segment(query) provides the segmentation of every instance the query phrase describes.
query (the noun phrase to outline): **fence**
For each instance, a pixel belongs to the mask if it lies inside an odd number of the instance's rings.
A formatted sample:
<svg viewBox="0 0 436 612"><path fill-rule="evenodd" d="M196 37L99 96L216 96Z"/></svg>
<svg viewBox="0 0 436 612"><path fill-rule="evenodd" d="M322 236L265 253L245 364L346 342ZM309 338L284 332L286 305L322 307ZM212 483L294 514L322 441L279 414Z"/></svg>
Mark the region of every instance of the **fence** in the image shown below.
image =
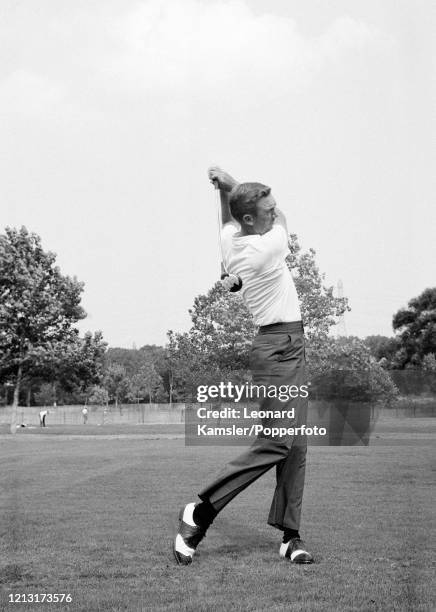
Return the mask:
<svg viewBox="0 0 436 612"><path fill-rule="evenodd" d="M88 423L96 425L113 424L167 424L183 422L185 404L150 404L125 404L105 406L87 406L88 412ZM39 411L48 409L47 423L51 425L78 425L83 423L82 405L64 405L66 406L30 407L18 406L18 423L23 423L27 425L39 425ZM9 423L11 418L11 407L0 407L0 423Z"/></svg>
<svg viewBox="0 0 436 612"><path fill-rule="evenodd" d="M88 406L88 423L95 425L122 424L177 424L185 422L185 413L187 408L206 407L216 408L216 404L177 403L179 404L121 404L117 407L113 405L107 407L99 406ZM39 412L44 409L48 409L47 424L52 425L78 425L83 424L82 405L70 405L54 407L27 407L19 406L18 411L18 424L39 425ZM431 417L436 416L436 398L419 398L411 399L406 397L401 399L391 408L377 407L371 408L372 417L377 409L377 416L400 417ZM309 421L318 422L321 414L327 410L327 406L336 402L330 402L311 400L309 404ZM0 424L8 424L11 420L11 407L0 407ZM235 408L235 403L221 402L220 407ZM364 406L368 404L361 403L356 405ZM244 401L239 407L247 405Z"/></svg>

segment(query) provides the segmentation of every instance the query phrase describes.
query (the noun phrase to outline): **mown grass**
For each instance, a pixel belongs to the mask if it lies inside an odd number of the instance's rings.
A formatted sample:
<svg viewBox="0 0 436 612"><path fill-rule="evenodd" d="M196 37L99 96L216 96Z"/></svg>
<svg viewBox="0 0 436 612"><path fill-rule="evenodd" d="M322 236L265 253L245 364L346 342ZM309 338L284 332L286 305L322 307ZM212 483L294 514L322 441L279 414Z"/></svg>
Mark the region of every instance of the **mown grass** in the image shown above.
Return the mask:
<svg viewBox="0 0 436 612"><path fill-rule="evenodd" d="M183 440L87 437L70 439L37 435L0 438L0 523L1 545L0 570L0 610L136 611L141 610L291 610L313 611L338 610L432 610L434 571L430 541L432 525L431 468L432 443L352 448L310 448L302 532L316 559L314 566L294 566L278 559L279 532L265 524L274 484L273 470L244 492L217 517L192 566L185 569L174 564L171 547L179 506L194 499L196 491L216 473L223 463L240 451L234 447L185 447ZM72 593L72 604L8 604L9 593Z"/></svg>
<svg viewBox="0 0 436 612"><path fill-rule="evenodd" d="M77 425L73 424L67 425L50 424L44 428L40 426L20 428L17 429L17 435L42 435L59 436L57 435L104 436L150 436L154 435L167 437L172 435L183 436L185 432L185 427L184 423L163 424L156 423L150 424L128 424L130 423L115 424L109 423L104 425L89 424L85 425L81 424Z"/></svg>

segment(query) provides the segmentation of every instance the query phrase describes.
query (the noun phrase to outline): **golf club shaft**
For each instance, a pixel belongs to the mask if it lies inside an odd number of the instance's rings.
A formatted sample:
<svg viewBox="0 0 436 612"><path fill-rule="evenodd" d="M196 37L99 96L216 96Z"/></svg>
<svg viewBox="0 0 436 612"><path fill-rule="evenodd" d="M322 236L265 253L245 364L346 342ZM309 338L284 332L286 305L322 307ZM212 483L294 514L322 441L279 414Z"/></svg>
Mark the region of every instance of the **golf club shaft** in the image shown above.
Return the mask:
<svg viewBox="0 0 436 612"><path fill-rule="evenodd" d="M217 211L218 223L218 229L219 245L221 257L221 273L228 273L227 269L224 262L224 256L222 242L222 236L221 232L222 228L221 202L220 191L218 185L214 183L216 198Z"/></svg>

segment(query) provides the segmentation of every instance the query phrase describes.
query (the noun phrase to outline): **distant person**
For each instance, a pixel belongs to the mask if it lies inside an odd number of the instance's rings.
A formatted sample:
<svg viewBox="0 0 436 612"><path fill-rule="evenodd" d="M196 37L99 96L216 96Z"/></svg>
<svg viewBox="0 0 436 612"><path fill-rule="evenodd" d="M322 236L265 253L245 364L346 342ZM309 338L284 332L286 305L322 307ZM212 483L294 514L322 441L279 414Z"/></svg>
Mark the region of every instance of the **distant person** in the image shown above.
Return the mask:
<svg viewBox="0 0 436 612"><path fill-rule="evenodd" d="M40 427L46 427L46 418L49 413L50 412L46 409L39 411L40 425Z"/></svg>
<svg viewBox="0 0 436 612"><path fill-rule="evenodd" d="M82 409L83 423L83 424L87 424L88 418L88 410L85 405L85 407Z"/></svg>

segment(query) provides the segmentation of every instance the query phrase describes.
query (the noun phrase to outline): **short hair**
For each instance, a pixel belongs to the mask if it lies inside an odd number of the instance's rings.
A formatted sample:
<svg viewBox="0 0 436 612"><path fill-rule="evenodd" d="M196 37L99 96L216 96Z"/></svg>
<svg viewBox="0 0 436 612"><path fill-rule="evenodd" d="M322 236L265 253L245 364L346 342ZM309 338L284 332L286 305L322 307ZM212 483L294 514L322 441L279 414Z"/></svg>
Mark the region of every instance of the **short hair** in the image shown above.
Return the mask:
<svg viewBox="0 0 436 612"><path fill-rule="evenodd" d="M261 199L269 195L271 191L271 188L263 184L255 182L240 183L231 191L229 203L232 216L239 222L241 223L245 214L256 216L257 212L256 204Z"/></svg>

